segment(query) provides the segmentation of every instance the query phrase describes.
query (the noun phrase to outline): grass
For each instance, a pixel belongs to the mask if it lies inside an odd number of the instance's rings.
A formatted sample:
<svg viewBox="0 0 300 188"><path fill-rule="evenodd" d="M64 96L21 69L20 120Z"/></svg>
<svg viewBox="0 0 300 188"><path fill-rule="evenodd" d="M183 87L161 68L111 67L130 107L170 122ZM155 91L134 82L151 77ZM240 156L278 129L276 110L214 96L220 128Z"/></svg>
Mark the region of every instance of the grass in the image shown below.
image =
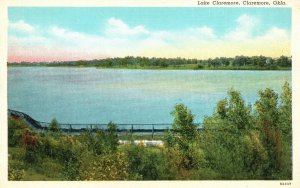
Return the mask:
<svg viewBox="0 0 300 188"><path fill-rule="evenodd" d="M36 180L43 181L59 181L59 179L57 178L50 177L43 174L39 173L34 169L26 169L25 172L23 179L25 181L38 181Z"/></svg>
<svg viewBox="0 0 300 188"><path fill-rule="evenodd" d="M16 170L23 171L23 175L22 180L27 181L41 180L42 181L56 181L63 180L61 174L63 171L63 166L56 160L46 157L42 159L38 163L34 164L25 164L23 161L25 153L25 149L21 147L10 147L8 148L9 160L9 168L18 169Z"/></svg>

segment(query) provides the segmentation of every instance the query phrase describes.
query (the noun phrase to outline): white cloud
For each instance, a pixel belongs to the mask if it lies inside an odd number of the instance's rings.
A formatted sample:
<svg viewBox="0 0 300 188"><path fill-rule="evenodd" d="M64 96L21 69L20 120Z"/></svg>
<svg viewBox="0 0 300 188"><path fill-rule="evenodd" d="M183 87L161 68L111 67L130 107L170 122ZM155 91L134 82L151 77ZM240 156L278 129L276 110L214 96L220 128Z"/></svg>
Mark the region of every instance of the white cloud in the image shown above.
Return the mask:
<svg viewBox="0 0 300 188"><path fill-rule="evenodd" d="M242 15L236 19L237 25L237 29L240 30L245 30L252 31L260 22L258 18L244 14L245 15Z"/></svg>
<svg viewBox="0 0 300 188"><path fill-rule="evenodd" d="M259 27L260 21L258 18L244 14L240 16L235 20L237 24L236 23L236 27L232 30L228 32L229 33L225 35L225 38L227 38L231 40L243 40L248 39L252 37L254 31Z"/></svg>
<svg viewBox="0 0 300 188"><path fill-rule="evenodd" d="M113 18L112 16L107 22L106 34L109 36L110 35L114 35L112 36L119 35L132 35L130 36L134 35L149 34L149 32L148 30L143 27L145 26L140 25L130 28L126 23L119 19Z"/></svg>
<svg viewBox="0 0 300 188"><path fill-rule="evenodd" d="M37 36L32 35L27 37L23 37L9 36L8 39L9 43L19 44L23 44L29 46L40 44L45 45L50 43L52 41L47 38L42 36L36 35Z"/></svg>
<svg viewBox="0 0 300 188"><path fill-rule="evenodd" d="M82 41L89 40L94 37L82 33L69 30L55 26L51 28L50 33L57 37L59 37L66 40L75 41Z"/></svg>
<svg viewBox="0 0 300 188"><path fill-rule="evenodd" d="M161 30L148 30L141 25L130 27L122 20L115 18L110 18L107 22L105 33L101 35L89 34L55 26L48 29L48 31L36 32L35 35L30 34L21 36L15 35L9 36L9 52L21 56L25 54L31 54L31 56L37 58L44 55L43 59L64 60L93 59L107 57L142 56L198 58L205 58L223 56L248 55L266 55L270 56L283 55L289 55L290 45L290 34L284 29L275 27L269 28L266 32L255 35L254 30L259 27L260 21L256 18L248 15L242 15L236 19L236 26L230 30L227 34L217 36L213 28L206 26L202 26L191 28L182 28L182 30L173 31ZM38 51L35 49L43 49Z"/></svg>
<svg viewBox="0 0 300 188"><path fill-rule="evenodd" d="M16 22L9 22L9 28L19 31L24 32L31 33L35 31L35 28L31 25L27 23L23 20L20 20Z"/></svg>
<svg viewBox="0 0 300 188"><path fill-rule="evenodd" d="M216 38L216 34L215 36L214 31L212 28L205 26L197 28L196 29L199 33L201 35L204 37L212 38Z"/></svg>
<svg viewBox="0 0 300 188"><path fill-rule="evenodd" d="M261 39L270 40L283 40L281 39L288 40L290 38L289 34L286 30L276 27L272 27L272 28L268 30L265 34L265 35L257 37L257 38L263 40Z"/></svg>

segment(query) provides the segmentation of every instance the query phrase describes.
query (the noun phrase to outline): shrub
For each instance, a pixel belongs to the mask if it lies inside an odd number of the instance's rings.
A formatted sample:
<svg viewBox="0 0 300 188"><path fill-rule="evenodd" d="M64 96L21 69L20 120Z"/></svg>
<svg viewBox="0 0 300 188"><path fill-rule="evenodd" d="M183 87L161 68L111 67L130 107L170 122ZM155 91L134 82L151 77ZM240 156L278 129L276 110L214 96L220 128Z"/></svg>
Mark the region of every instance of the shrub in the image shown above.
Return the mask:
<svg viewBox="0 0 300 188"><path fill-rule="evenodd" d="M106 139L106 144L110 151L111 152L115 152L117 149L118 143L117 126L117 125L110 121L107 126L107 135L105 141Z"/></svg>
<svg viewBox="0 0 300 188"><path fill-rule="evenodd" d="M133 180L156 180L169 179L171 178L168 166L167 160L167 156L165 151L163 148L151 147L146 147L142 145L130 145L124 147L124 152L126 153L129 164L129 178Z"/></svg>
<svg viewBox="0 0 300 188"><path fill-rule="evenodd" d="M24 164L20 158L14 159L13 158L11 153L9 158L8 165L8 180L10 181L23 180L25 173L24 168ZM15 151L12 153L18 153L19 151L19 150L15 152Z"/></svg>
<svg viewBox="0 0 300 188"><path fill-rule="evenodd" d="M8 171L8 180L10 181L23 180L25 172L24 169L20 170L19 169L9 168Z"/></svg>
<svg viewBox="0 0 300 188"><path fill-rule="evenodd" d="M64 170L63 166L64 164L59 163L59 161L55 159L48 157L44 157L39 163L35 165L35 169L37 173L42 174L46 176L51 178L55 178L59 180L62 179L64 179L64 177L62 177L63 172L64 173L63 169Z"/></svg>
<svg viewBox="0 0 300 188"><path fill-rule="evenodd" d="M8 146L10 147L21 146L22 136L27 129L29 130L29 128L25 121L21 120L23 119L8 118Z"/></svg>
<svg viewBox="0 0 300 188"><path fill-rule="evenodd" d="M22 144L25 149L25 158L24 158L26 162L30 164L38 161L38 155L36 154L36 150L39 144L39 138L32 132L28 130L26 130L22 137Z"/></svg>
<svg viewBox="0 0 300 188"><path fill-rule="evenodd" d="M49 126L49 130L53 132L59 132L60 131L60 127L56 119L55 118L53 119L52 120Z"/></svg>
<svg viewBox="0 0 300 188"><path fill-rule="evenodd" d="M250 113L251 111L251 107L250 105L246 106L244 101L241 95L238 91L232 89L228 92L229 98L229 99L226 98L218 102L217 105L216 109L217 115L219 115L221 119L224 119L230 121L232 125L239 129L243 129L250 128L252 121Z"/></svg>
<svg viewBox="0 0 300 188"><path fill-rule="evenodd" d="M128 163L126 159L125 154L120 152L115 153L103 155L87 155L81 159L81 163L79 171L81 181L82 180L127 180L128 178Z"/></svg>

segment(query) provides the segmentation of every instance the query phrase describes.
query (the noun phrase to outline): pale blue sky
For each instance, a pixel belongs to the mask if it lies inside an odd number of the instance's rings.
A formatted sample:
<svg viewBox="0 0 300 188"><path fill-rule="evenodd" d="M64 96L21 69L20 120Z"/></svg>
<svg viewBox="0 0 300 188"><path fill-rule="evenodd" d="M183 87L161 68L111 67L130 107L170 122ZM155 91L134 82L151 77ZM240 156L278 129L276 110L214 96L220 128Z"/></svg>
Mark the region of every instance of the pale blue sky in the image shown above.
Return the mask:
<svg viewBox="0 0 300 188"><path fill-rule="evenodd" d="M269 51L275 51L279 55L288 55L290 49L286 49L290 44L291 20L291 8L197 8L162 8L127 8L110 7L82 8L28 7L9 7L8 11L9 23L9 61L27 60L22 52L27 51L32 47L39 47L45 51L36 53L31 49L30 54L34 61L39 59L50 61L51 51L63 48L64 53L52 52L52 59L62 60L67 59L88 59L131 55L172 57L175 55L193 58L204 58L216 56L232 56L236 53L242 53L246 55L252 55L259 52L253 50L261 47L261 55L276 56ZM285 49L264 49L271 46L260 46L265 42L269 43L277 39L278 45L282 45ZM225 52L226 54L219 53L214 55L212 50L217 46L222 51L235 44L240 45L235 47L231 53ZM83 47L81 52L77 51L78 47ZM164 48L164 54L158 52ZM189 41L192 48L187 47ZM241 49L245 49L244 53Z"/></svg>

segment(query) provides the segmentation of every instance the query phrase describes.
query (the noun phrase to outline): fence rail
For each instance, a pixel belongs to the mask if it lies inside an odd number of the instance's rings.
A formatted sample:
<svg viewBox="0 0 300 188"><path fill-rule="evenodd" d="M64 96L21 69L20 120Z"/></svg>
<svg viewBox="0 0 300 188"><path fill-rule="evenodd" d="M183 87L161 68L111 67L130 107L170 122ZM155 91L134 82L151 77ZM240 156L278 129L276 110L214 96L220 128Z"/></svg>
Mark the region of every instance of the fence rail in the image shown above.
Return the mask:
<svg viewBox="0 0 300 188"><path fill-rule="evenodd" d="M117 127L117 132L120 133L145 133L149 134L162 133L169 130L172 131L177 131L172 129L171 130L172 124L172 123L147 124L132 124L116 123ZM67 133L78 133L88 131L94 132L98 130L106 130L108 124L76 124L62 123L58 123L60 127L60 130ZM23 119L34 129L45 131L49 130L49 127L50 123L48 122L44 122L38 121L34 119L30 116L22 112L14 110L8 109L8 116L12 117L21 118ZM200 122L195 124L198 126L198 130L202 130Z"/></svg>

